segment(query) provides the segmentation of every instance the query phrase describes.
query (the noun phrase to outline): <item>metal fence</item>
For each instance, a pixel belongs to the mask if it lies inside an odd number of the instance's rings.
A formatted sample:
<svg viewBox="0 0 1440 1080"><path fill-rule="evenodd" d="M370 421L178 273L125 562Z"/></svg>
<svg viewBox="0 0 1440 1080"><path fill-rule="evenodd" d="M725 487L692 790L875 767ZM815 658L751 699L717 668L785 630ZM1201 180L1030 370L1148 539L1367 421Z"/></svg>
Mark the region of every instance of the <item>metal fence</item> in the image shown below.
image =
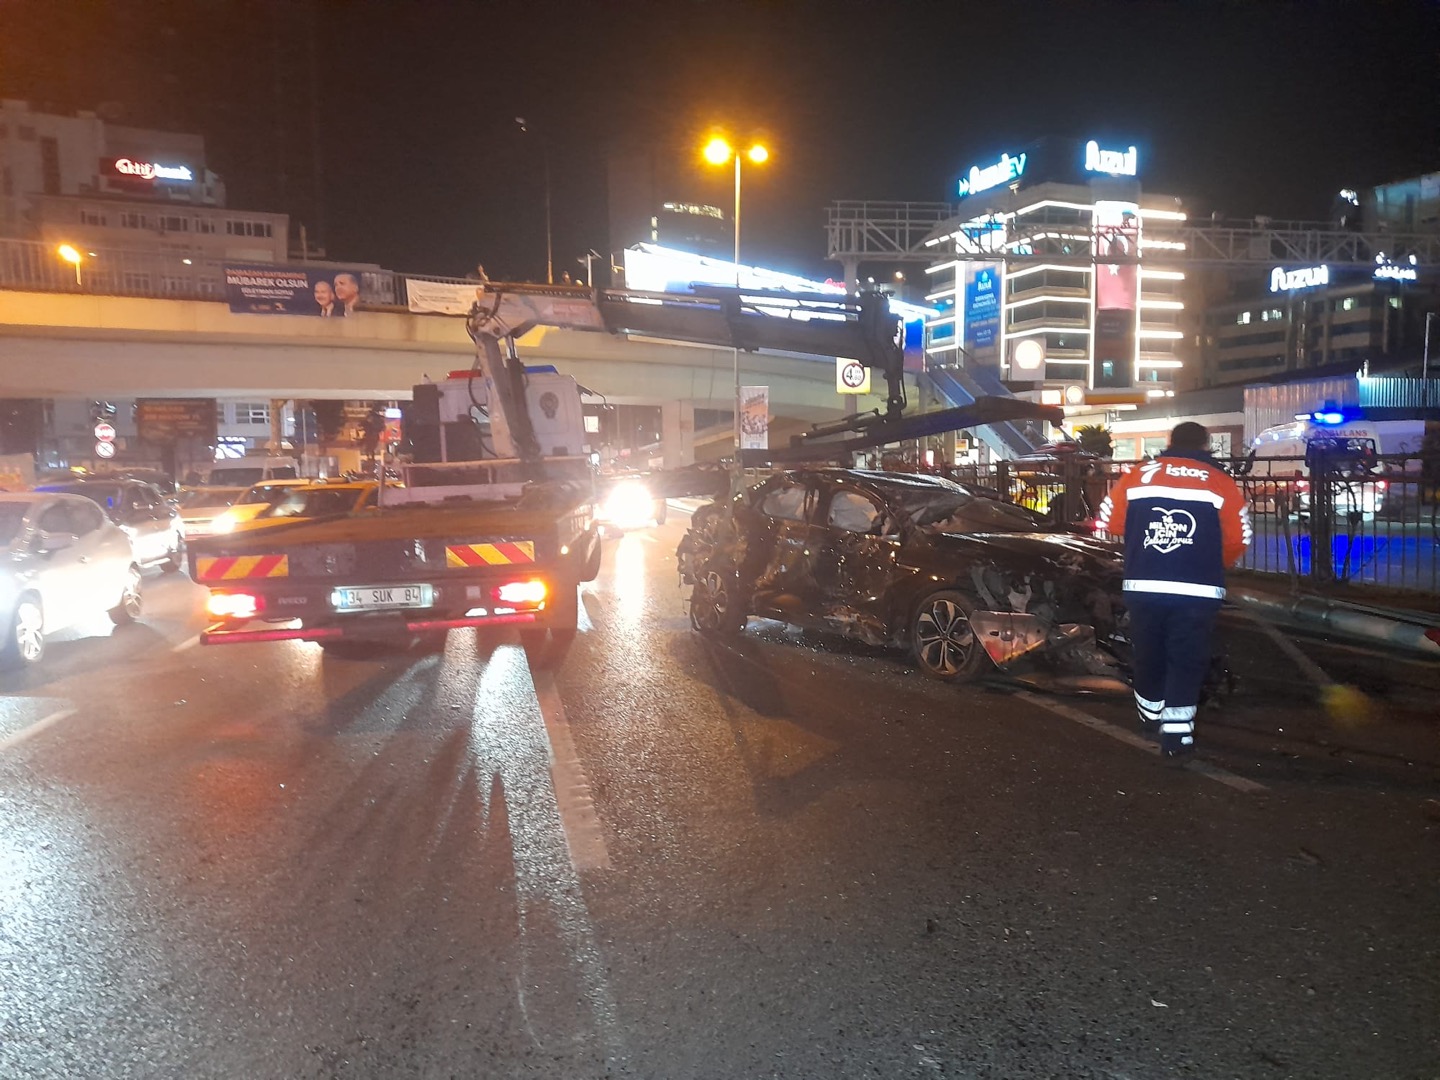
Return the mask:
<svg viewBox="0 0 1440 1080"><path fill-rule="evenodd" d="M1440 595L1440 457L1382 456L1359 468L1332 469L1297 458L1220 461L1242 489L1249 505L1254 538L1240 566L1250 570L1288 576L1294 584L1323 585L1347 581ZM1106 494L1125 470L1139 465L1080 459L1037 463L1009 462L941 470L955 480L1047 515L1057 524L1089 525Z"/></svg>
<svg viewBox="0 0 1440 1080"><path fill-rule="evenodd" d="M0 289L27 291L226 302L224 267L244 260L224 260L190 248L159 249L96 248L77 251L78 265L63 261L54 245L36 241L0 239ZM407 274L363 265L360 269L364 309L408 310L407 277L444 282L459 282L463 279L427 274ZM324 263L337 269L353 268L355 264Z"/></svg>

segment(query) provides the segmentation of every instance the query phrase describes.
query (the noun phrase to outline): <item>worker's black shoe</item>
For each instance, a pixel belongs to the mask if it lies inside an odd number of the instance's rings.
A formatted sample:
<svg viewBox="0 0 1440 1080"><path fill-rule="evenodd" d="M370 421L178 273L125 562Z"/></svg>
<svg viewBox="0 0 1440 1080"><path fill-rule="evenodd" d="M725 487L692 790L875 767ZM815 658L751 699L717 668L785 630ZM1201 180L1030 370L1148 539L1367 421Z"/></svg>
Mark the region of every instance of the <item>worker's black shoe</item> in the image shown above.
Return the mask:
<svg viewBox="0 0 1440 1080"><path fill-rule="evenodd" d="M1182 765L1194 757L1194 740L1192 735L1161 734L1161 757L1167 764Z"/></svg>
<svg viewBox="0 0 1440 1080"><path fill-rule="evenodd" d="M1160 721L1157 719L1152 719L1140 713L1138 720L1142 734L1153 739L1160 734Z"/></svg>

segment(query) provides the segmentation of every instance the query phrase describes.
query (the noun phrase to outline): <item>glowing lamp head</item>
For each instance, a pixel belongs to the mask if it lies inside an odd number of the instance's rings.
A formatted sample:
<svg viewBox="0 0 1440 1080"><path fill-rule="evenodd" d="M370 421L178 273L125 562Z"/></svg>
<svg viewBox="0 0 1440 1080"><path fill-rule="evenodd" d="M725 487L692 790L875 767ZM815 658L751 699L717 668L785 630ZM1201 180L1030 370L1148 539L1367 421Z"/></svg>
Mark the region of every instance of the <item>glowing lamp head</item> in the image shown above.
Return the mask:
<svg viewBox="0 0 1440 1080"><path fill-rule="evenodd" d="M769 151L763 144L755 144L748 150L747 155L751 162L757 164L761 164L767 161L769 156Z"/></svg>
<svg viewBox="0 0 1440 1080"><path fill-rule="evenodd" d="M731 158L733 152L731 146L724 138L717 136L708 141L702 151L706 161L713 165L721 165L727 163Z"/></svg>
<svg viewBox="0 0 1440 1080"><path fill-rule="evenodd" d="M63 260L73 265L79 265L82 260L81 252L72 245L67 243L58 246L56 250L59 257Z"/></svg>

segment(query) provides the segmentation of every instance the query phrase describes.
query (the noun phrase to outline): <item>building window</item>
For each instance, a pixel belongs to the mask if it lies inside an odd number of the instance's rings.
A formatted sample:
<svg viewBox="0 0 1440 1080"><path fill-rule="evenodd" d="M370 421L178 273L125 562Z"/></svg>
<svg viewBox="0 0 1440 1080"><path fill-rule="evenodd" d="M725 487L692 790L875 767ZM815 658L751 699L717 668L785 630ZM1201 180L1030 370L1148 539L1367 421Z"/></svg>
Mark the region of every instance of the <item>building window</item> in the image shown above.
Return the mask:
<svg viewBox="0 0 1440 1080"><path fill-rule="evenodd" d="M61 193L61 178L58 141L55 137L44 137L39 139L43 190L46 195L57 195Z"/></svg>
<svg viewBox="0 0 1440 1080"><path fill-rule="evenodd" d="M161 218L160 224L162 229L172 232L184 232L189 231L190 224L188 218L177 216L166 216Z"/></svg>
<svg viewBox="0 0 1440 1080"><path fill-rule="evenodd" d="M144 214L135 212L123 212L120 216L120 225L124 228L142 229L150 227L150 222Z"/></svg>
<svg viewBox="0 0 1440 1080"><path fill-rule="evenodd" d="M1358 304L1358 298L1353 296L1343 298L1343 299L1337 302L1336 310L1345 311L1355 310Z"/></svg>
<svg viewBox="0 0 1440 1080"><path fill-rule="evenodd" d="M227 423L226 414L226 407L224 403L216 401L216 419L217 425L222 427Z"/></svg>
<svg viewBox="0 0 1440 1080"><path fill-rule="evenodd" d="M178 295L187 292L189 283L186 279L172 276L164 276L162 279L161 289L162 293L173 295Z"/></svg>
<svg viewBox="0 0 1440 1080"><path fill-rule="evenodd" d="M270 409L268 403L241 402L236 404L236 423L242 425L270 425Z"/></svg>
<svg viewBox="0 0 1440 1080"><path fill-rule="evenodd" d="M126 270L123 275L123 286L127 293L147 293L152 289L151 275L146 272L132 271Z"/></svg>
<svg viewBox="0 0 1440 1080"><path fill-rule="evenodd" d="M235 236L270 238L272 234L271 224L267 222L231 220L227 223L227 234Z"/></svg>
<svg viewBox="0 0 1440 1080"><path fill-rule="evenodd" d="M1251 323L1252 319L1252 313L1248 310L1238 314L1236 317L1236 325L1247 325Z"/></svg>
<svg viewBox="0 0 1440 1080"><path fill-rule="evenodd" d="M1389 297L1387 300L1389 306L1394 309L1399 309L1401 306L1401 297Z"/></svg>
<svg viewBox="0 0 1440 1080"><path fill-rule="evenodd" d="M205 234L213 234L215 231L215 224L213 220L206 218L199 218L195 220L194 232Z"/></svg>
<svg viewBox="0 0 1440 1080"><path fill-rule="evenodd" d="M99 211L82 208L80 212L80 220L82 224L96 226L107 226L107 221L106 216Z"/></svg>
<svg viewBox="0 0 1440 1080"><path fill-rule="evenodd" d="M1261 312L1261 320L1265 322L1279 320L1283 319L1283 311L1280 309L1267 309Z"/></svg>

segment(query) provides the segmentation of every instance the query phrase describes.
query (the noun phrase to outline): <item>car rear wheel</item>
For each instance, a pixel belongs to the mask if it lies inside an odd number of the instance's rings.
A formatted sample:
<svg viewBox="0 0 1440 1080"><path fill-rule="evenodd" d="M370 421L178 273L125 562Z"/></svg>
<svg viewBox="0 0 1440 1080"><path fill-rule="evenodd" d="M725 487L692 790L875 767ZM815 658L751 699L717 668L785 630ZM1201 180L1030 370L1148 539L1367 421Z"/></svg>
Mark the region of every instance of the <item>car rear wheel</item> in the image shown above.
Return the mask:
<svg viewBox="0 0 1440 1080"><path fill-rule="evenodd" d="M5 642L0 654L6 666L28 667L39 663L43 658L45 650L43 609L38 598L34 596L23 596L17 604Z"/></svg>
<svg viewBox="0 0 1440 1080"><path fill-rule="evenodd" d="M594 581L600 573L602 557L602 545L600 536L597 534L594 538L591 550L582 568L580 581L585 582Z"/></svg>
<svg viewBox="0 0 1440 1080"><path fill-rule="evenodd" d="M693 627L703 634L718 636L733 636L739 634L745 626L746 616L739 594L738 576L733 569L712 564L706 566L699 574L690 596L690 618Z"/></svg>
<svg viewBox="0 0 1440 1080"><path fill-rule="evenodd" d="M983 650L970 625L970 614L973 609L973 602L961 593L951 590L942 590L931 594L922 601L913 618L910 637L912 656L923 674L936 680L956 682L973 678L980 669Z"/></svg>
<svg viewBox="0 0 1440 1080"><path fill-rule="evenodd" d="M138 567L132 566L128 569L125 587L119 603L107 613L115 625L129 624L139 618L142 612L142 581L141 572Z"/></svg>

